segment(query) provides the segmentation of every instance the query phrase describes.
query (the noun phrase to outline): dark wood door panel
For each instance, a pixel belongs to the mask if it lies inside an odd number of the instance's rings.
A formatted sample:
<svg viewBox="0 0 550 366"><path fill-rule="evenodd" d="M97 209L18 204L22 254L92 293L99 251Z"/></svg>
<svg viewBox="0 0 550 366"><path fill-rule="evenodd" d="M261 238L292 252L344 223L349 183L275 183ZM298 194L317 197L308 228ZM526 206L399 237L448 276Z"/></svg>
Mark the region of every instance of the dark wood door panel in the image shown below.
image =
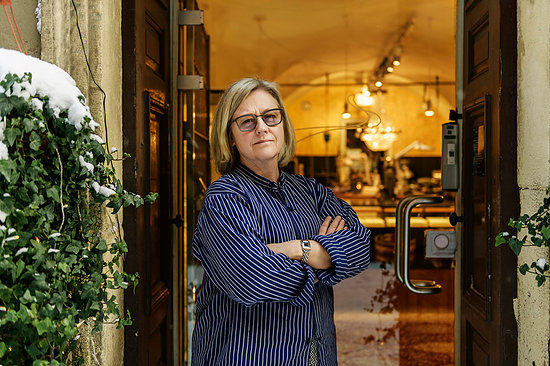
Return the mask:
<svg viewBox="0 0 550 366"><path fill-rule="evenodd" d="M463 296L466 301L488 321L491 315L491 293L492 241L487 239L492 237L490 228L491 214L487 199L491 194L491 186L489 182L490 163L487 152L490 139L486 136L490 126L490 99L488 95L465 106L463 122L464 139L465 143L463 147L464 157L463 162L464 190L471 198L464 202L465 221L463 225L463 254L465 258L463 272Z"/></svg>
<svg viewBox="0 0 550 366"><path fill-rule="evenodd" d="M517 329L513 312L512 300L516 296L515 271L509 270L516 267L515 259L510 251L496 250L494 246L494 235L506 228L507 218L512 217L519 207L519 192L516 185L516 60L517 56L516 43L509 40L516 39L516 26L515 1L503 0L466 0L464 4L463 109L462 210L463 216L461 249L462 267L461 332L460 357L462 365L512 365L516 363L517 351L516 343Z"/></svg>
<svg viewBox="0 0 550 366"><path fill-rule="evenodd" d="M130 154L131 158L124 161L124 186L143 195L151 191L159 193L158 201L139 210L124 210L124 230L129 249L125 264L126 271L139 273L140 283L135 292L129 289L125 294L125 307L129 309L135 323L125 330L125 365L170 365L172 361L171 333L172 305L171 297L172 257L170 216L172 201L170 156L171 150L169 101L170 97L169 41L170 33L169 1L147 0L123 0L123 121L124 151Z"/></svg>

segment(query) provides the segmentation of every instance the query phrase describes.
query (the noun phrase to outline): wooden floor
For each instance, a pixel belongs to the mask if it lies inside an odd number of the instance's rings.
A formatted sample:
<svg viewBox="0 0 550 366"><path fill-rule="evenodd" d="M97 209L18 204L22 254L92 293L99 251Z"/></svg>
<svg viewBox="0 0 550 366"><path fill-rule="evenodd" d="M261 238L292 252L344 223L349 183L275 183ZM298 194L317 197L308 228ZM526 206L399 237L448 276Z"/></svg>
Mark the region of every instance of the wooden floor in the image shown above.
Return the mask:
<svg viewBox="0 0 550 366"><path fill-rule="evenodd" d="M340 366L360 366L397 365L434 366L453 365L454 349L453 311L454 273L453 269L435 269L411 270L411 278L435 280L443 285L443 291L437 295L416 295L410 292L396 279L393 270L378 269L367 270L355 277L344 281L335 287L335 318L338 347L338 360Z"/></svg>

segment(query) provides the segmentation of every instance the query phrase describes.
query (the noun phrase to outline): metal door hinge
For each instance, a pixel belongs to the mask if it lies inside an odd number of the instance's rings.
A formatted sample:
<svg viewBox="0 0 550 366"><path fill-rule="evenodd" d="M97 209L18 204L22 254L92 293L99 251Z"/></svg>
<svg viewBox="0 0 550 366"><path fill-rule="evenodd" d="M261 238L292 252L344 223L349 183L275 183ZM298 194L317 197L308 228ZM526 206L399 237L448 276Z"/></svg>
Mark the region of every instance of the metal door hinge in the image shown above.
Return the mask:
<svg viewBox="0 0 550 366"><path fill-rule="evenodd" d="M204 89L204 80L203 76L197 75L178 75L177 80L177 88L180 90L200 90Z"/></svg>
<svg viewBox="0 0 550 366"><path fill-rule="evenodd" d="M181 25L203 25L204 23L204 11L202 10L185 10L181 11L178 11L178 24Z"/></svg>

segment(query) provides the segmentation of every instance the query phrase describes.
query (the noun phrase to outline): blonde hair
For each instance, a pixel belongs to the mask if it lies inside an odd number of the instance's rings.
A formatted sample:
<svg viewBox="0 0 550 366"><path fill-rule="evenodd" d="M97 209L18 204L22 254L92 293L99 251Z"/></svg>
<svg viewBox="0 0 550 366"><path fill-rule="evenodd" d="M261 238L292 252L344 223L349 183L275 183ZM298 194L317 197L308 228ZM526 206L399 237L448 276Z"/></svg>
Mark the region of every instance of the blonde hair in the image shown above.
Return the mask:
<svg viewBox="0 0 550 366"><path fill-rule="evenodd" d="M231 131L230 127L234 113L243 101L252 91L260 89L266 91L276 100L278 107L282 109L282 120L284 131L284 143L279 155L278 163L280 168L287 165L294 155L296 147L296 140L294 128L283 104L281 95L275 83L256 78L244 78L235 82L226 89L221 98L215 112L212 122L212 126L210 140L210 145L211 151L216 168L221 174L225 174L231 171L239 161L239 153L236 147L232 146L230 137Z"/></svg>

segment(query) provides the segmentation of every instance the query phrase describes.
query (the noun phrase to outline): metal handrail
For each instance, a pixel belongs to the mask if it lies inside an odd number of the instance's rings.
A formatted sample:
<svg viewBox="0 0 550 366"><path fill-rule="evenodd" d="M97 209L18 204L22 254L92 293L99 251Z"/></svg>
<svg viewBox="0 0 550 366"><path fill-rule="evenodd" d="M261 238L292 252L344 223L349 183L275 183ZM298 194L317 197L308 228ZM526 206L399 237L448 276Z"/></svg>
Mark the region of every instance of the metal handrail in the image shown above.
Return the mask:
<svg viewBox="0 0 550 366"><path fill-rule="evenodd" d="M396 275L399 281L403 283L411 292L418 294L436 294L441 292L442 286L435 281L427 280L411 280L409 264L410 256L410 215L413 208L420 204L435 204L443 202L443 197L430 195L407 196L399 202L396 212L396 224L395 265Z"/></svg>

